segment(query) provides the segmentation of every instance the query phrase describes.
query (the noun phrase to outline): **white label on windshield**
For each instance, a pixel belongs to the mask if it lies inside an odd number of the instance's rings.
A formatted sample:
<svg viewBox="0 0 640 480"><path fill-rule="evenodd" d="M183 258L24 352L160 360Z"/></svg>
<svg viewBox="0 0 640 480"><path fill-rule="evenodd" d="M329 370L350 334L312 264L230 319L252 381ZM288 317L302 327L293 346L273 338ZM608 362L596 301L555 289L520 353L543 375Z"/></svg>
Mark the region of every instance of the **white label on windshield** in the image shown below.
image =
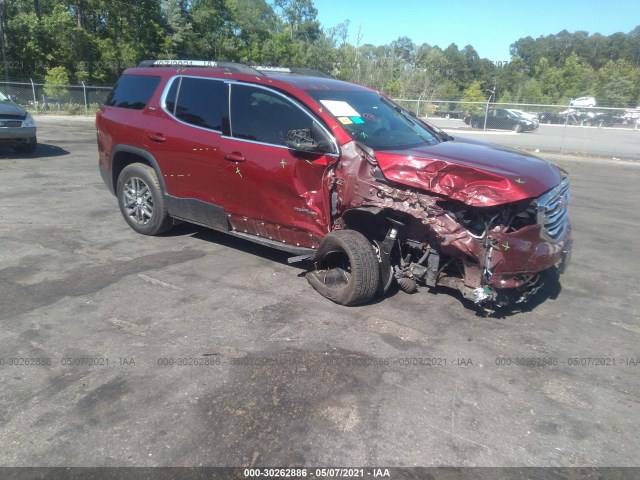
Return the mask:
<svg viewBox="0 0 640 480"><path fill-rule="evenodd" d="M319 100L334 116L339 117L345 117L360 116L360 114L350 105L346 102L342 101L324 100Z"/></svg>

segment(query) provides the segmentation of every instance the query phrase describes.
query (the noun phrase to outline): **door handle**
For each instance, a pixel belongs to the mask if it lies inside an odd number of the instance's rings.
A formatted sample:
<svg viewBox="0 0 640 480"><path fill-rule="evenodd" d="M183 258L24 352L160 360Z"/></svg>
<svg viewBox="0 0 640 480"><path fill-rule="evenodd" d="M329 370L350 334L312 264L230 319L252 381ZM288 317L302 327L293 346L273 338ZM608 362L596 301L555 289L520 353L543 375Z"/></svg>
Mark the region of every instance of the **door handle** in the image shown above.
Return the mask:
<svg viewBox="0 0 640 480"><path fill-rule="evenodd" d="M224 155L224 159L233 162L242 162L246 160L246 158L239 152L232 152L232 153Z"/></svg>
<svg viewBox="0 0 640 480"><path fill-rule="evenodd" d="M161 133L150 133L149 131L148 135L149 139L155 142L159 143L163 143L166 141L166 137Z"/></svg>

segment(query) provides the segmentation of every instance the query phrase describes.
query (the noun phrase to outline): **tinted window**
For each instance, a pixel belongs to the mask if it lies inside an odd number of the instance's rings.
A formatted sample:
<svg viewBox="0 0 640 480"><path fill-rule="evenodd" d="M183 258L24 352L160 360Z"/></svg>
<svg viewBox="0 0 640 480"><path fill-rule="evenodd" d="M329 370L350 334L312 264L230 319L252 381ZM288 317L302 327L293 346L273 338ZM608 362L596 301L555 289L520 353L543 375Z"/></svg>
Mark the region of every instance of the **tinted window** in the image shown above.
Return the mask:
<svg viewBox="0 0 640 480"><path fill-rule="evenodd" d="M152 76L126 75L120 78L105 101L105 105L110 106L139 110L143 109L148 102L160 81L160 77Z"/></svg>
<svg viewBox="0 0 640 480"><path fill-rule="evenodd" d="M181 76L173 80L169 90L165 98L165 106L167 110L171 113L175 115L176 100L179 88L181 81Z"/></svg>
<svg viewBox="0 0 640 480"><path fill-rule="evenodd" d="M175 109L175 116L184 122L201 127L219 131L223 131L223 124L227 118L228 92L228 87L223 81L199 78L183 77L177 93L178 98ZM178 83L174 81L172 88ZM167 96L167 109L169 100Z"/></svg>
<svg viewBox="0 0 640 480"><path fill-rule="evenodd" d="M279 95L263 89L244 85L233 85L231 101L231 130L234 137L252 140L277 145L285 145L285 134L289 129L311 128L313 122L312 118L291 102Z"/></svg>

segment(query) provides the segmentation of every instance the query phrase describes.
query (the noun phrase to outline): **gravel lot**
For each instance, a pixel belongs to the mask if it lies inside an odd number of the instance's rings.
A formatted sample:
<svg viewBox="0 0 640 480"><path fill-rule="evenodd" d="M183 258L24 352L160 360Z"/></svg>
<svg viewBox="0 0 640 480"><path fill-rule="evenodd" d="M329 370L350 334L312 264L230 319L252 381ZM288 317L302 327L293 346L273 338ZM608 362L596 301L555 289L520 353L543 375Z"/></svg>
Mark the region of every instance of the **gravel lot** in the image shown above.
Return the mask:
<svg viewBox="0 0 640 480"><path fill-rule="evenodd" d="M640 466L640 292L639 281L640 165L634 162L558 156L551 158L571 173L575 248L571 265L558 294L530 311L502 318L482 318L451 292L396 294L377 303L357 308L340 307L319 296L307 283L299 266L287 265L287 255L198 227L183 225L163 237L141 237L128 228L98 174L94 126L88 119L49 118L39 120L39 150L33 158L17 157L10 149L0 150L0 439L0 465L7 466L588 466ZM518 365L531 357L545 364Z"/></svg>

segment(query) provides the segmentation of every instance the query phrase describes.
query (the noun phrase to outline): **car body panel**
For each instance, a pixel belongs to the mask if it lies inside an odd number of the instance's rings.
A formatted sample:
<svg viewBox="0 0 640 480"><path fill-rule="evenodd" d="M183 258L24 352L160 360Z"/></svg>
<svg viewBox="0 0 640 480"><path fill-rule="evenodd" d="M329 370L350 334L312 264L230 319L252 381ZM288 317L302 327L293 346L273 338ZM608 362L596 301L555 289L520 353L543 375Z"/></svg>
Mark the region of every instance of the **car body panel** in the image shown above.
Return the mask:
<svg viewBox="0 0 640 480"><path fill-rule="evenodd" d="M428 147L401 152L377 152L376 156L386 177L403 184L446 196L473 206L492 206L529 198L535 198L559 183L561 176L557 167L537 157L503 147L473 144L465 142L451 141Z"/></svg>

